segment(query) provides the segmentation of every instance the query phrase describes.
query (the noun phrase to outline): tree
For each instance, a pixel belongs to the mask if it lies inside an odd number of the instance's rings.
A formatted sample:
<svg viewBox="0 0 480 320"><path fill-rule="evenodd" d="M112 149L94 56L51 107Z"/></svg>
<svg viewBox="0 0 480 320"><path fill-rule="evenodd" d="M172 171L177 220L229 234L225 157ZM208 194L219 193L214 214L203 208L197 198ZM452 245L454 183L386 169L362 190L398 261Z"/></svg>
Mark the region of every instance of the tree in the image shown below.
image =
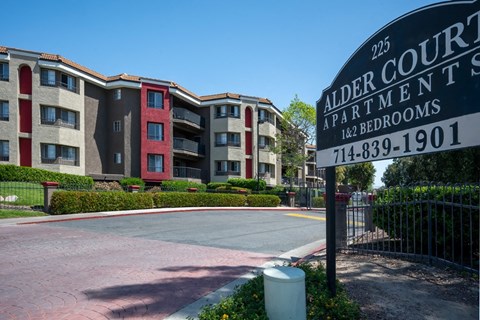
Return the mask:
<svg viewBox="0 0 480 320"><path fill-rule="evenodd" d="M356 186L357 190L363 191L368 189L372 187L374 180L376 170L372 163L373 162L366 162L362 163L354 164L346 167L345 177L349 184Z"/></svg>
<svg viewBox="0 0 480 320"><path fill-rule="evenodd" d="M290 181L290 186L293 186L293 179L297 173L299 167L303 167L308 157L304 149L306 143L312 143L315 138L316 122L316 112L314 107L299 100L296 94L288 108L283 111L283 118L281 124L281 132L276 135L276 141L275 146L271 147L270 151L281 156L283 165L286 169L286 175Z"/></svg>
<svg viewBox="0 0 480 320"><path fill-rule="evenodd" d="M404 158L394 159L393 163L387 167L382 178L382 182L388 187L399 185L404 185L421 182L432 182L455 183L476 182L480 181L480 147L473 147L464 149Z"/></svg>

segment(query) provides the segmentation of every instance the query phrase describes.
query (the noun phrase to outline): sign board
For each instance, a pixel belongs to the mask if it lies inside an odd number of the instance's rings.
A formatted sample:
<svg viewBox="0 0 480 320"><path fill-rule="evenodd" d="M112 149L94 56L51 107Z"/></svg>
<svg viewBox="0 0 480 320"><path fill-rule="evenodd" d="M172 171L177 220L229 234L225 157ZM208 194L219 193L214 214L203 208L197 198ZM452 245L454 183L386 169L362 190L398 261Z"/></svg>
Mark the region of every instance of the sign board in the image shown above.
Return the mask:
<svg viewBox="0 0 480 320"><path fill-rule="evenodd" d="M317 104L317 167L327 167L462 148L480 145L480 0L442 2L418 9L391 22L368 39L349 59L335 78L330 87L324 90Z"/></svg>

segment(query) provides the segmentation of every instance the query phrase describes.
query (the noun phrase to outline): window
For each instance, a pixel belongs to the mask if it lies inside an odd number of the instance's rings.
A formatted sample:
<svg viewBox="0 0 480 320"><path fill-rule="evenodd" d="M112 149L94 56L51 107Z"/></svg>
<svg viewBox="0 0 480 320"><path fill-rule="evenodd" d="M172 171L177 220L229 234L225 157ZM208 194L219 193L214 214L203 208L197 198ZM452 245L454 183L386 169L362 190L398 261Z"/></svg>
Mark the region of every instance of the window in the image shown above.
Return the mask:
<svg viewBox="0 0 480 320"><path fill-rule="evenodd" d="M274 145L274 141L272 138L265 136L259 136L258 145L260 149L264 149Z"/></svg>
<svg viewBox="0 0 480 320"><path fill-rule="evenodd" d="M67 89L68 90L76 92L76 79L73 77L69 75L61 73L61 86Z"/></svg>
<svg viewBox="0 0 480 320"><path fill-rule="evenodd" d="M2 63L4 62L0 63L0 80L5 81L9 81L9 64L7 63Z"/></svg>
<svg viewBox="0 0 480 320"><path fill-rule="evenodd" d="M9 141L1 140L0 141L0 161L9 161Z"/></svg>
<svg viewBox="0 0 480 320"><path fill-rule="evenodd" d="M0 101L0 120L7 121L9 121L9 103L6 101Z"/></svg>
<svg viewBox="0 0 480 320"><path fill-rule="evenodd" d="M61 108L50 106L41 106L41 124L48 125L52 125L70 128L79 129L79 125L77 121L78 117L78 113L76 112Z"/></svg>
<svg viewBox="0 0 480 320"><path fill-rule="evenodd" d="M41 69L41 85L48 86L56 86L56 74L55 70L45 69Z"/></svg>
<svg viewBox="0 0 480 320"><path fill-rule="evenodd" d="M114 100L120 100L121 98L121 89L115 89L114 92Z"/></svg>
<svg viewBox="0 0 480 320"><path fill-rule="evenodd" d="M240 175L240 162L238 161L216 161L216 175Z"/></svg>
<svg viewBox="0 0 480 320"><path fill-rule="evenodd" d="M216 106L215 112L216 118L222 118L227 117L240 118L240 107L236 105L223 105L221 106Z"/></svg>
<svg viewBox="0 0 480 320"><path fill-rule="evenodd" d="M275 177L275 169L274 165L266 163L259 163L259 174L265 178Z"/></svg>
<svg viewBox="0 0 480 320"><path fill-rule="evenodd" d="M153 154L148 154L148 158L147 171L150 172L163 172L163 155Z"/></svg>
<svg viewBox="0 0 480 320"><path fill-rule="evenodd" d="M121 164L122 162L121 153L114 153L114 160L113 160L115 164Z"/></svg>
<svg viewBox="0 0 480 320"><path fill-rule="evenodd" d="M148 123L147 126L147 140L163 141L164 138L163 133L163 124L159 123Z"/></svg>
<svg viewBox="0 0 480 320"><path fill-rule="evenodd" d="M121 132L121 121L117 120L118 121L114 121L113 124L113 132Z"/></svg>
<svg viewBox="0 0 480 320"><path fill-rule="evenodd" d="M147 106L151 108L163 108L163 96L162 92L150 91L148 91L148 97Z"/></svg>
<svg viewBox="0 0 480 320"><path fill-rule="evenodd" d="M258 120L261 121L266 122L270 122L270 123L274 124L274 121L273 114L269 112L266 110L260 109L258 112Z"/></svg>
<svg viewBox="0 0 480 320"><path fill-rule="evenodd" d="M215 145L218 146L240 146L240 133L216 133L215 136Z"/></svg>
<svg viewBox="0 0 480 320"><path fill-rule="evenodd" d="M78 159L78 148L74 147L61 145L51 144L41 144L41 163L52 164L72 165L79 166Z"/></svg>

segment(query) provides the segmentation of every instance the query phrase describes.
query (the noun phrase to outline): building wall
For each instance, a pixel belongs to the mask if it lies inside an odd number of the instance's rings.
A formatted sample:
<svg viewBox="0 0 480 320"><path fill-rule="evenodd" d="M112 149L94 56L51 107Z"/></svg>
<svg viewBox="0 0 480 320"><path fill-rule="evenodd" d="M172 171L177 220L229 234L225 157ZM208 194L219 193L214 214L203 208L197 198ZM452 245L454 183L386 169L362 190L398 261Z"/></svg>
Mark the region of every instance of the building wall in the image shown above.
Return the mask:
<svg viewBox="0 0 480 320"><path fill-rule="evenodd" d="M141 94L140 138L140 149L141 167L140 177L147 181L158 181L170 179L172 175L171 156L172 151L171 126L169 88L164 86L146 83L142 83ZM164 141L152 141L147 139L147 126L148 122L164 123ZM158 91L163 93L163 108L161 109L151 108L147 107L148 93L149 90ZM163 155L163 172L148 172L148 154L154 154Z"/></svg>

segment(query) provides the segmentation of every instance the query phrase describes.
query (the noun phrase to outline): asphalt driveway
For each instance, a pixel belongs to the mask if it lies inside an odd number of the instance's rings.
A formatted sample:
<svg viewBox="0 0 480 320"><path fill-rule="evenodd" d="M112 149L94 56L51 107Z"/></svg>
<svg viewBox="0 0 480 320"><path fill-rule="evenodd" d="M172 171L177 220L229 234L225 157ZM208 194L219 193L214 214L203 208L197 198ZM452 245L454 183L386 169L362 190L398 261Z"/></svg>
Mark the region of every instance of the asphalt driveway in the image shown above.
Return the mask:
<svg viewBox="0 0 480 320"><path fill-rule="evenodd" d="M215 210L127 216L104 219L94 219L24 225L3 225L0 229L0 319L163 319L217 289L286 252L314 241L324 238L325 227L322 213L308 213L306 217L290 216L288 211L241 211Z"/></svg>

